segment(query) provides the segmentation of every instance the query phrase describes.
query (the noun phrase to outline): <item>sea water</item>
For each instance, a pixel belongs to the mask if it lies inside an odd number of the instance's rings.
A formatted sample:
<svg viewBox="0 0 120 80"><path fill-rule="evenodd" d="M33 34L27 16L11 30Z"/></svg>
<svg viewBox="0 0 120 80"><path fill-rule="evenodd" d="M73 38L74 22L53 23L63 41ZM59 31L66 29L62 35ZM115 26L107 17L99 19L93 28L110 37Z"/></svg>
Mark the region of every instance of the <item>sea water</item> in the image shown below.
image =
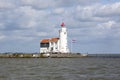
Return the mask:
<svg viewBox="0 0 120 80"><path fill-rule="evenodd" d="M0 58L0 80L120 80L120 58Z"/></svg>

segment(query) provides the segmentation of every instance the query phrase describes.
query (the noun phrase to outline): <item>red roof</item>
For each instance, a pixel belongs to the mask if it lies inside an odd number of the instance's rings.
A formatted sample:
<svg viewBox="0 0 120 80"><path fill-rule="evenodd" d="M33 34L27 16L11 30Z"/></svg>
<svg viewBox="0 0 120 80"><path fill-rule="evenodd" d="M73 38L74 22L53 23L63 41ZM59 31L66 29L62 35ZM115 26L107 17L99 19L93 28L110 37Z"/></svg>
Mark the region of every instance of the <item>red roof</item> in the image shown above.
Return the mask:
<svg viewBox="0 0 120 80"><path fill-rule="evenodd" d="M56 42L60 39L58 38L51 38L50 41L52 42Z"/></svg>
<svg viewBox="0 0 120 80"><path fill-rule="evenodd" d="M39 42L43 43L48 43L49 41L49 39L44 39Z"/></svg>
<svg viewBox="0 0 120 80"><path fill-rule="evenodd" d="M60 39L58 38L52 38L48 39L44 39L39 42L43 43L54 42L56 42Z"/></svg>

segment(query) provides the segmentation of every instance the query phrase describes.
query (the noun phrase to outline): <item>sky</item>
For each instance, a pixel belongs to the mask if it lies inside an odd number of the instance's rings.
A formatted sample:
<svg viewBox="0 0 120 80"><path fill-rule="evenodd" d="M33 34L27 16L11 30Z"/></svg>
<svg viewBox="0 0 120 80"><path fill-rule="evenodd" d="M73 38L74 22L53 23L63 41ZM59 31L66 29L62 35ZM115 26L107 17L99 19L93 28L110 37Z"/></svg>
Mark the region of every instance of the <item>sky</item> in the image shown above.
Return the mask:
<svg viewBox="0 0 120 80"><path fill-rule="evenodd" d="M70 43L72 39L76 40L75 43L72 43L72 49L74 52L87 53L120 53L120 1L118 0L0 0L0 53L9 52L29 52L27 53L39 52L40 44L40 40L45 38L58 37L58 31L61 27L60 26L61 22L64 22L66 26L68 33L68 41L69 49L71 44Z"/></svg>

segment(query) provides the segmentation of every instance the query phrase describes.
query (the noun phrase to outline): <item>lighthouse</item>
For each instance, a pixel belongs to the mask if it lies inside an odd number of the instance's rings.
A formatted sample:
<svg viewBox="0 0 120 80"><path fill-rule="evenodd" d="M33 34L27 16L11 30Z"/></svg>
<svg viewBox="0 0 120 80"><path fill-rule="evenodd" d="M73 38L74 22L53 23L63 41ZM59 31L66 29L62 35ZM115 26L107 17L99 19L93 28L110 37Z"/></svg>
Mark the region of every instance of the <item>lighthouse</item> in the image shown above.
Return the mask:
<svg viewBox="0 0 120 80"><path fill-rule="evenodd" d="M59 49L61 53L68 53L69 52L67 42L67 30L65 26L64 22L62 22L60 31L59 32L60 43L59 41L60 45L59 43Z"/></svg>
<svg viewBox="0 0 120 80"><path fill-rule="evenodd" d="M67 43L67 30L63 21L61 24L61 27L59 31L59 37L50 38L48 39L44 39L40 40L40 53L50 53L48 52L53 53L69 53L69 51Z"/></svg>

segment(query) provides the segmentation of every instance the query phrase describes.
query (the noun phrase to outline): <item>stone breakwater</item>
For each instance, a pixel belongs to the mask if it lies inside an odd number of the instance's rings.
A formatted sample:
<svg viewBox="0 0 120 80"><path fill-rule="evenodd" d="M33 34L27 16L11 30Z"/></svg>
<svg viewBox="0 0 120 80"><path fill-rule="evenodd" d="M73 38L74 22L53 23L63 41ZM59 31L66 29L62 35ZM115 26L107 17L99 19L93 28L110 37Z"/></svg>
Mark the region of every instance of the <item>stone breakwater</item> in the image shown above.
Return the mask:
<svg viewBox="0 0 120 80"><path fill-rule="evenodd" d="M20 54L16 53L17 54L13 53L15 54L0 54L0 58L45 58L49 57L54 58L76 58L83 57L87 57L87 55L85 55L78 53L41 53L31 54L33 53L29 54L21 53L23 54L18 53Z"/></svg>

